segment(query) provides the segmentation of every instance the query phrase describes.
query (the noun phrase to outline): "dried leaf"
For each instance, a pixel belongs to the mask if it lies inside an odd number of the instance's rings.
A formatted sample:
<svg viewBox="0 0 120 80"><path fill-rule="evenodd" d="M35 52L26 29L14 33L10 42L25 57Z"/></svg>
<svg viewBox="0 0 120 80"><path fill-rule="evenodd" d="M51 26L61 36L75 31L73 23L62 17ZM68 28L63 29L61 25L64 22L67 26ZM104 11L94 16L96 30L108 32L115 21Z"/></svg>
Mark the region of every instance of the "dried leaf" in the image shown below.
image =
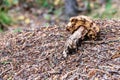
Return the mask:
<svg viewBox="0 0 120 80"><path fill-rule="evenodd" d="M25 23L28 24L30 23L30 19L28 17L26 20L25 18Z"/></svg>
<svg viewBox="0 0 120 80"><path fill-rule="evenodd" d="M54 5L58 5L60 1L61 0L55 0L54 3Z"/></svg>
<svg viewBox="0 0 120 80"><path fill-rule="evenodd" d="M18 20L24 20L25 18L26 17L22 15L18 17Z"/></svg>
<svg viewBox="0 0 120 80"><path fill-rule="evenodd" d="M94 80L99 80L96 76Z"/></svg>

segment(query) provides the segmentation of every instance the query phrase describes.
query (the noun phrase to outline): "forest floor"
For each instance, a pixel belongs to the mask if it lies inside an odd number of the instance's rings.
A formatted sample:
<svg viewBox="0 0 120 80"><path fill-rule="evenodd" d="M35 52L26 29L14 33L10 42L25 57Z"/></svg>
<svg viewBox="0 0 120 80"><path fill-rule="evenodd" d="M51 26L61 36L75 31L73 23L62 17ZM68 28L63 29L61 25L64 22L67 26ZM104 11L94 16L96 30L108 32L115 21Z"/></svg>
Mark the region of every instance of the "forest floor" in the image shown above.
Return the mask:
<svg viewBox="0 0 120 80"><path fill-rule="evenodd" d="M65 21L61 21L61 23L59 23L59 19L55 17L56 21L55 25L49 25L41 16L37 18L32 15L26 15L30 13L22 13L22 14L23 15L19 16L20 22L20 23L21 24L12 26L14 28L19 27L17 28L22 28L20 29L7 31L6 34L0 32L0 80L120 80L120 20L114 20L116 19L108 20L94 20L100 27L101 30L99 35L100 35L98 39L94 41L86 40L88 41L83 41L82 44L77 52L73 54L68 56L67 58L63 58L62 51L63 51L65 42L70 35L65 29L65 25L66 25ZM39 14L43 12L38 12ZM17 18L18 14L17 16L13 18ZM23 28L20 27L23 26Z"/></svg>

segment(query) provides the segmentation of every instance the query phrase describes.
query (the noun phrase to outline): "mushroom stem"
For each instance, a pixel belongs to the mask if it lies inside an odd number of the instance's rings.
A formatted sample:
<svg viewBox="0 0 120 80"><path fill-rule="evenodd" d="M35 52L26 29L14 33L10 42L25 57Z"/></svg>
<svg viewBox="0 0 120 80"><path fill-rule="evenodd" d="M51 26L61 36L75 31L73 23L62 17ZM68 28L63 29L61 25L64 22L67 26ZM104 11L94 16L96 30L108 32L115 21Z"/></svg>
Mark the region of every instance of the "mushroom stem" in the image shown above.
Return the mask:
<svg viewBox="0 0 120 80"><path fill-rule="evenodd" d="M85 26L80 26L82 27L78 27L80 28L76 30L67 40L65 44L63 53L63 57L67 57L67 54L73 53L72 52L77 50L81 42L79 41L82 40L83 40L85 35L89 32L83 27Z"/></svg>

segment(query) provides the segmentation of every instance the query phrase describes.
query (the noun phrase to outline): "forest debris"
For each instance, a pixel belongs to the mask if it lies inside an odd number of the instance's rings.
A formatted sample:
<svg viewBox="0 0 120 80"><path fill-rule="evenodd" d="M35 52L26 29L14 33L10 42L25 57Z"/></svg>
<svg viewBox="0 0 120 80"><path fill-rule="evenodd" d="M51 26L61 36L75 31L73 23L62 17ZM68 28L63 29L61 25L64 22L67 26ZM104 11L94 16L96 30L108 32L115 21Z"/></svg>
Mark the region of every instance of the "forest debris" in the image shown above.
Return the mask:
<svg viewBox="0 0 120 80"><path fill-rule="evenodd" d="M116 42L120 42L120 38L116 38L118 39L112 39L99 41L83 41L84 44L106 44Z"/></svg>
<svg viewBox="0 0 120 80"><path fill-rule="evenodd" d="M25 23L28 24L30 23L30 19L28 17L26 20L25 18Z"/></svg>
<svg viewBox="0 0 120 80"><path fill-rule="evenodd" d="M96 74L98 72L105 74L110 77L111 77L111 76L108 71L106 71L99 69L90 69L89 73L88 74L89 78L90 78Z"/></svg>
<svg viewBox="0 0 120 80"><path fill-rule="evenodd" d="M120 51L116 52L116 53L112 55L111 59L119 58L120 56Z"/></svg>
<svg viewBox="0 0 120 80"><path fill-rule="evenodd" d="M108 71L111 75L116 74L116 75L120 75L120 73L117 71Z"/></svg>
<svg viewBox="0 0 120 80"><path fill-rule="evenodd" d="M99 80L98 77L94 77L96 78L93 80Z"/></svg>
<svg viewBox="0 0 120 80"><path fill-rule="evenodd" d="M0 77L1 76L12 69L11 67L6 70L0 73Z"/></svg>
<svg viewBox="0 0 120 80"><path fill-rule="evenodd" d="M49 74L54 75L61 74L62 73L61 70L51 70L53 71L49 71L48 70Z"/></svg>
<svg viewBox="0 0 120 80"><path fill-rule="evenodd" d="M21 74L25 69L24 68L20 70L16 73L15 72L15 76L17 76Z"/></svg>
<svg viewBox="0 0 120 80"><path fill-rule="evenodd" d="M88 74L89 78L92 78L97 72L97 71L93 69L94 70L89 71Z"/></svg>
<svg viewBox="0 0 120 80"><path fill-rule="evenodd" d="M25 16L21 15L22 16L18 16L18 20L24 20L25 18Z"/></svg>
<svg viewBox="0 0 120 80"><path fill-rule="evenodd" d="M68 56L66 55L74 51L75 50L76 51L78 47L81 43L80 41L82 41L86 36L91 39L96 39L96 37L99 31L100 31L99 26L96 25L90 18L86 16L80 15L81 16L72 17L70 18L70 22L67 24L66 29L68 31L72 34L67 40L65 44L65 47L63 48L65 48L63 52L63 56L66 57Z"/></svg>
<svg viewBox="0 0 120 80"><path fill-rule="evenodd" d="M116 21L110 20L99 20L95 22L100 25L102 30L101 31L100 39L102 42L102 44L97 44L97 46L94 42L99 43L96 39L93 43L93 44L88 43L84 45L81 51L79 49L78 55L73 55L68 57L68 59L64 60L64 59L60 53L63 48L62 46L65 45L64 42L68 33L64 31L64 26L59 27L59 26L44 27L44 26L39 28L37 27L30 29L32 28L27 27L27 29L23 29L21 33L8 32L7 34L2 33L0 41L0 51L1 49L0 55L1 59L8 57L7 59L11 61L9 62L13 64L0 64L0 70L4 71L8 69L10 67L14 67L9 71L4 73L1 77L4 79L11 79L8 77L12 77L13 80L16 79L21 79L32 80L36 79L37 80L46 79L50 79L52 80L57 79L61 79L63 77L64 80L74 80L73 77L74 79L77 75L78 80L105 80L105 79L112 80L118 80L120 79L120 75L118 75L120 69L119 58L111 59L111 56L115 53L113 52L117 52L120 50L120 46L119 41L111 41L111 40L116 39L120 36L119 32L120 28L119 25L120 21L114 20ZM100 71L96 71L95 75L94 75L89 79L88 75L89 71L94 71L94 69L99 69ZM53 72L49 73L49 71L52 71L52 69L59 71L59 69L62 69L62 74L57 74ZM24 43L24 41L25 43L32 45L28 47L27 46L23 49L21 48ZM11 48L10 48L6 46L6 42L10 42L11 46ZM57 65L54 61L53 57L57 58L58 62ZM112 33L111 30L113 28L119 31ZM73 71L72 74L70 75L64 76L70 72L70 71ZM105 42L103 41L108 41L113 44L106 43L108 44L103 43ZM18 72L23 69L26 69L24 70L18 74ZM105 32L105 30L109 30L109 32ZM83 42L82 44L87 41L81 41ZM102 69L105 72L101 72ZM32 33L36 33L34 34L32 36ZM55 76L57 77L53 78L51 78ZM85 61L83 60L87 60L87 62ZM27 69L24 67L28 67ZM83 59L80 58L83 57ZM38 71L36 69L37 67ZM78 70L75 69L78 68ZM108 76L111 75L111 77ZM108 25L107 27L105 26ZM63 35L62 37L60 36ZM72 70L77 70L75 71Z"/></svg>
<svg viewBox="0 0 120 80"><path fill-rule="evenodd" d="M70 76L74 76L75 77L71 77L73 78L69 80L73 80L76 80L77 76L81 76L86 77L88 78L89 76L85 74L79 73L78 72L79 68L74 69L76 70L72 70L68 72L61 77L61 80L68 80L67 78Z"/></svg>

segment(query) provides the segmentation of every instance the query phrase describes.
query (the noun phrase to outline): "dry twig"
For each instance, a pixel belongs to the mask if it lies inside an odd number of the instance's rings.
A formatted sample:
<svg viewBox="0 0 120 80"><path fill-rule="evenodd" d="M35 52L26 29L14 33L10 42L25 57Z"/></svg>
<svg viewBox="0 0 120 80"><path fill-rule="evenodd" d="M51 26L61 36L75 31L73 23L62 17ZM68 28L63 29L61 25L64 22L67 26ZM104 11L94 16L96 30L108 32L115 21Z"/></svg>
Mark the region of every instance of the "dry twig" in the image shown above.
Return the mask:
<svg viewBox="0 0 120 80"><path fill-rule="evenodd" d="M84 41L81 43L88 44L106 44L116 42L120 42L120 38L116 39L107 40L97 41Z"/></svg>
<svg viewBox="0 0 120 80"><path fill-rule="evenodd" d="M11 67L1 73L0 72L0 76L1 76L12 69Z"/></svg>

